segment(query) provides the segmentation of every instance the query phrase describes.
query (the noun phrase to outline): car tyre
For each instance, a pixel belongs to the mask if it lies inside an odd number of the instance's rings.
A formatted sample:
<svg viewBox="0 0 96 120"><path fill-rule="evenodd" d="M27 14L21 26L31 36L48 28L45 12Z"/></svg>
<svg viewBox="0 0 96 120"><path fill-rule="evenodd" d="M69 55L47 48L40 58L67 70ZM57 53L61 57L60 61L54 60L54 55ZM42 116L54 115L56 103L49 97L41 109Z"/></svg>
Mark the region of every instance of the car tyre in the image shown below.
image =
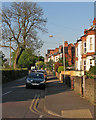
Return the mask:
<svg viewBox="0 0 96 120"><path fill-rule="evenodd" d="M26 89L30 88L29 87L26 83Z"/></svg>

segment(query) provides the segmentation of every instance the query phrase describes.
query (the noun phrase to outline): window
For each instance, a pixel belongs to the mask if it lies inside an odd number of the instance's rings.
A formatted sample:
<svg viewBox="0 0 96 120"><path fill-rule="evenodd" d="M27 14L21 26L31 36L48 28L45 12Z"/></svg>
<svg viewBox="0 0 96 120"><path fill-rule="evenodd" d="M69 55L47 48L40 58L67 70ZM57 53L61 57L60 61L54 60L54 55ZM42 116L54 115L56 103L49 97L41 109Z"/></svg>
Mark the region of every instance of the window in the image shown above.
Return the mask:
<svg viewBox="0 0 96 120"><path fill-rule="evenodd" d="M75 64L75 69L78 70L78 61L76 61Z"/></svg>
<svg viewBox="0 0 96 120"><path fill-rule="evenodd" d="M86 60L84 60L84 70L86 70Z"/></svg>
<svg viewBox="0 0 96 120"><path fill-rule="evenodd" d="M86 54L86 42L84 42L84 54Z"/></svg>
<svg viewBox="0 0 96 120"><path fill-rule="evenodd" d="M96 59L95 61L95 66L96 64Z"/></svg>
<svg viewBox="0 0 96 120"><path fill-rule="evenodd" d="M94 66L92 64L92 61L94 60L90 59L90 67Z"/></svg>
<svg viewBox="0 0 96 120"><path fill-rule="evenodd" d="M80 70L82 70L82 61L80 61Z"/></svg>
<svg viewBox="0 0 96 120"><path fill-rule="evenodd" d="M92 38L91 36L89 43L89 49L92 50L93 50L93 47Z"/></svg>
<svg viewBox="0 0 96 120"><path fill-rule="evenodd" d="M82 56L82 45L80 45L80 53Z"/></svg>
<svg viewBox="0 0 96 120"><path fill-rule="evenodd" d="M76 57L78 57L78 48L76 48Z"/></svg>

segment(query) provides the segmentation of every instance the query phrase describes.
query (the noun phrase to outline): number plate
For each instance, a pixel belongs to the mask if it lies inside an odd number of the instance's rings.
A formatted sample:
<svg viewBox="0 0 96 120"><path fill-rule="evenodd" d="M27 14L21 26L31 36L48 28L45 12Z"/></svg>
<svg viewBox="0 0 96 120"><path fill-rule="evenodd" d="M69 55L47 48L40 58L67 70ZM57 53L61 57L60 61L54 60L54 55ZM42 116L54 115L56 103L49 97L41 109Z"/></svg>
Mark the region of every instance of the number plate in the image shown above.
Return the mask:
<svg viewBox="0 0 96 120"><path fill-rule="evenodd" d="M40 84L34 83L31 84L34 85L38 85Z"/></svg>

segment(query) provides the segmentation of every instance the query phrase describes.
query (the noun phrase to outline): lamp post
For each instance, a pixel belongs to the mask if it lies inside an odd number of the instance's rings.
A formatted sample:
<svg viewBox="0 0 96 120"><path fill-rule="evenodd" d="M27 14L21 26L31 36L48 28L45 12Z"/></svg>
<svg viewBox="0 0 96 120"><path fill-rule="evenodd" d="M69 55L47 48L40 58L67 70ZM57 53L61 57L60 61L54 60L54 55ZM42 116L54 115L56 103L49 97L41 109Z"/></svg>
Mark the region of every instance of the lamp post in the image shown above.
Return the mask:
<svg viewBox="0 0 96 120"><path fill-rule="evenodd" d="M64 39L63 41L63 58L64 70L64 85L65 83L65 55L64 44Z"/></svg>
<svg viewBox="0 0 96 120"><path fill-rule="evenodd" d="M10 40L10 68L11 66L11 39L13 38L9 38Z"/></svg>
<svg viewBox="0 0 96 120"><path fill-rule="evenodd" d="M63 40L63 59L64 71L64 82L63 80L64 84L66 83L65 80L65 56L64 43L64 38ZM49 35L49 37L53 37L53 35Z"/></svg>

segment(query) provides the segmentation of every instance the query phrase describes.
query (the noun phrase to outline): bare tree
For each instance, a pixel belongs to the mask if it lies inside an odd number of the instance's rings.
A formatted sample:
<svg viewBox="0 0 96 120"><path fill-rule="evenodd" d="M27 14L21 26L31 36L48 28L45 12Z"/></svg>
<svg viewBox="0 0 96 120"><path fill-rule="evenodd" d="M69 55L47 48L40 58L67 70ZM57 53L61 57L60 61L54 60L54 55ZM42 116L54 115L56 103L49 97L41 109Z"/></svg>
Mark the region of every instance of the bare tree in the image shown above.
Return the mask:
<svg viewBox="0 0 96 120"><path fill-rule="evenodd" d="M43 13L44 15L42 8L39 7L36 3L28 2L15 2L11 4L9 8L2 8L2 38L3 38L1 47L9 47L10 49L10 40L11 42L11 49L15 52L14 67L15 68L17 67L18 61L22 53L26 48L27 47L28 49L28 47L33 49L36 50L41 48L43 44L42 40L39 39L37 35L39 31L46 32L45 26L47 21L47 19L45 18L43 18Z"/></svg>

